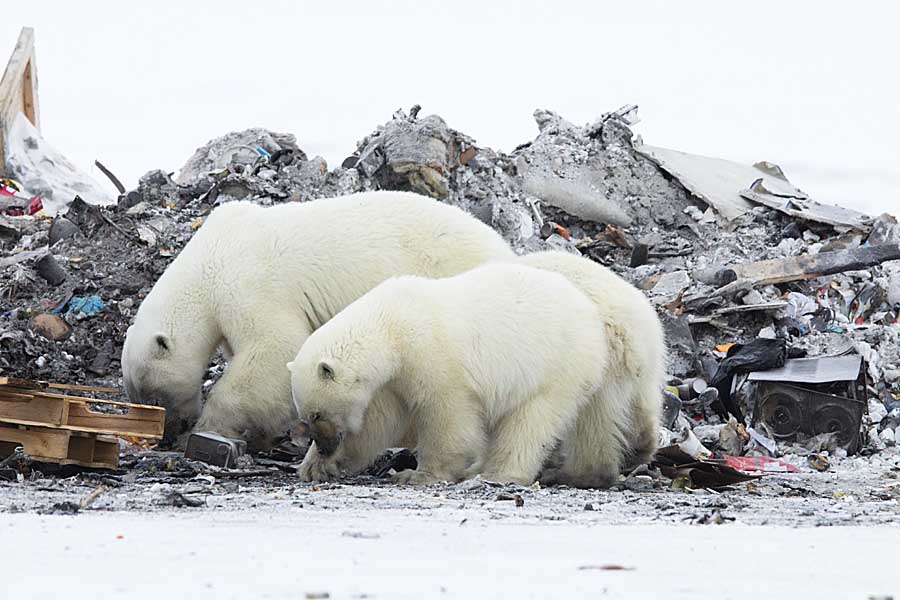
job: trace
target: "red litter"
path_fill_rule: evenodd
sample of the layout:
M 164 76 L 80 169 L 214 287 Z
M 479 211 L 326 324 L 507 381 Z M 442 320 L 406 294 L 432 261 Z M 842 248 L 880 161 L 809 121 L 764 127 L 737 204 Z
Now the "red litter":
M 748 472 L 764 472 L 768 473 L 779 472 L 800 472 L 799 468 L 782 460 L 769 457 L 759 456 L 724 456 L 725 464 L 737 470 Z

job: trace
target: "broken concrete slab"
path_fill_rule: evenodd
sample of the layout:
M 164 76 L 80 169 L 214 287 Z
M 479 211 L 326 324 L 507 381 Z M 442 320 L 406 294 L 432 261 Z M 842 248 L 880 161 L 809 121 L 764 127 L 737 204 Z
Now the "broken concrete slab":
M 803 220 L 827 224 L 832 226 L 839 230 L 857 230 L 863 232 L 868 232 L 872 226 L 873 219 L 864 213 L 838 206 L 823 205 L 805 196 L 787 195 L 770 185 L 768 181 L 760 178 L 747 188 L 740 191 L 741 198 L 772 208 L 792 217 Z
M 529 194 L 576 217 L 594 222 L 611 224 L 628 227 L 631 223 L 631 219 L 623 209 L 608 198 L 604 196 L 583 176 L 577 179 L 566 179 L 551 173 L 542 173 L 535 170 L 528 170 L 523 178 L 523 190 Z
M 649 229 L 655 226 L 674 229 L 694 221 L 682 212 L 692 201 L 680 183 L 670 181 L 651 160 L 636 152 L 627 120 L 617 113 L 621 112 L 633 122 L 635 107 L 624 107 L 619 111 L 609 113 L 592 125 L 578 127 L 552 111 L 539 109 L 533 115 L 540 131 L 535 139 L 517 148 L 513 153 L 517 178 L 523 181 L 524 190 L 548 205 L 558 208 L 581 221 L 588 219 L 596 222 L 625 225 L 636 224 Z M 568 227 L 573 219 L 563 219 L 551 214 L 557 222 Z
M 751 202 L 741 196 L 741 191 L 746 189 L 759 179 L 763 180 L 768 188 L 776 193 L 791 197 L 806 198 L 804 193 L 790 184 L 783 176 L 779 177 L 771 167 L 763 169 L 755 165 L 747 165 L 727 160 L 686 153 L 665 148 L 643 144 L 634 146 L 638 152 L 652 161 L 676 179 L 693 194 L 715 209 L 726 220 L 731 221 L 748 212 L 754 206 Z
M 452 171 L 472 158 L 474 154 L 474 140 L 450 128 L 441 117 L 434 114 L 418 119 L 418 107 L 414 106 L 408 115 L 402 110 L 395 112 L 394 118 L 359 144 L 358 151 L 360 158 L 357 165 L 367 176 L 376 179 L 384 189 L 408 189 L 436 198 L 446 198 L 450 192 L 448 177 Z

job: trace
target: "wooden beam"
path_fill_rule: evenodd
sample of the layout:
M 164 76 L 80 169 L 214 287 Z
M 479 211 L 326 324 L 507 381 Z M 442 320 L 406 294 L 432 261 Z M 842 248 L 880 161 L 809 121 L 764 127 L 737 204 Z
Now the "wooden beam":
M 5 167 L 5 140 L 17 114 L 22 112 L 36 128 L 40 131 L 40 115 L 38 95 L 38 82 L 34 46 L 34 30 L 28 26 L 21 29 L 19 37 L 0 80 L 0 167 Z
M 863 246 L 856 248 L 824 252 L 813 255 L 805 255 L 731 265 L 721 270 L 716 276 L 717 280 L 725 282 L 748 280 L 755 285 L 774 284 L 815 278 L 847 271 L 864 269 L 887 261 L 900 260 L 900 246 L 891 244 L 881 245 Z
M 100 393 L 121 393 L 121 388 L 109 387 L 92 386 L 73 384 L 63 384 L 39 380 L 31 380 L 7 377 L 0 377 L 0 387 L 5 386 L 10 386 L 29 389 L 43 389 L 47 388 L 54 389 L 91 392 Z

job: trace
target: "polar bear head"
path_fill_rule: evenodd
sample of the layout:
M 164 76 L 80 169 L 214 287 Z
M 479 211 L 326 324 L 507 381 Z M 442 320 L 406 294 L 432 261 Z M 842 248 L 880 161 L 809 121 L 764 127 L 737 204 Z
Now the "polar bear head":
M 346 433 L 357 434 L 362 428 L 366 409 L 377 388 L 371 385 L 369 378 L 343 361 L 333 356 L 312 357 L 302 352 L 297 359 L 287 365 L 291 373 L 292 391 L 295 406 L 302 422 L 321 454 L 330 455 L 336 451 Z
M 162 331 L 146 331 L 134 325 L 128 328 L 121 358 L 124 383 L 130 402 L 166 407 L 165 441 L 171 443 L 192 428 L 201 412 L 201 385 L 204 365 L 198 364 L 195 357 L 190 355 L 184 341 Z

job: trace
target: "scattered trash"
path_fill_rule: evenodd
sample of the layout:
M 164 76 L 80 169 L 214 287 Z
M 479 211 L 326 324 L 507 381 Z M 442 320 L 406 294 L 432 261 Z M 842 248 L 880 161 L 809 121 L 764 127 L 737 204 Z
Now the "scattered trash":
M 665 476 L 673 480 L 673 484 L 677 487 L 698 488 L 721 488 L 758 479 L 760 475 L 752 475 L 741 471 L 721 460 L 711 459 L 696 459 L 674 446 L 658 449 L 652 464 L 660 469 Z
M 497 495 L 495 499 L 497 501 L 513 501 L 516 507 L 520 507 L 524 506 L 524 501 L 523 497 L 519 494 L 514 494 L 502 493 Z
M 663 396 L 662 439 L 681 453 L 678 459 L 657 457 L 680 486 L 695 490 L 749 481 L 747 473 L 731 470 L 727 458 L 777 459 L 796 449 L 812 468 L 840 460 L 833 451 L 876 453 L 897 444 L 900 412 L 892 416 L 900 391 L 900 227 L 888 214 L 873 220 L 859 213 L 817 205 L 772 164 L 741 165 L 645 145 L 631 134 L 638 107 L 629 104 L 581 127 L 548 110 L 534 111 L 538 134 L 507 154 L 480 145 L 436 115 L 402 110 L 364 136 L 342 164 L 330 169 L 322 158 L 307 156 L 293 135 L 256 129 L 226 133 L 201 146 L 176 174 L 151 169 L 130 190 L 102 165 L 96 165 L 120 191 L 117 201 L 95 191 L 67 161 L 58 160 L 52 173 L 34 159 L 58 156 L 40 136 L 36 113 L 2 123 L 12 142 L 13 167 L 2 181 L 0 212 L 0 375 L 118 385 L 122 339 L 144 296 L 216 206 L 237 199 L 267 205 L 310 200 L 373 189 L 415 190 L 461 208 L 493 227 L 520 253 L 554 248 L 581 254 L 605 265 L 646 292 L 658 308 L 670 347 L 669 386 Z M 798 355 L 827 356 L 850 351 L 863 357 L 859 380 L 764 379 Z M 221 479 L 269 477 L 290 469 L 307 446 L 298 438 L 269 453 L 253 468 L 237 463 L 238 451 L 226 440 L 228 472 Z M 415 454 L 407 449 L 385 452 L 366 473 L 377 478 L 417 466 Z M 224 372 L 224 357 L 216 357 L 203 380 L 207 391 Z M 493 487 L 476 480 L 468 492 L 497 493 Z M 60 185 L 59 173 L 75 173 Z M 23 212 L 9 217 L 6 207 Z
M 748 383 L 755 384 L 748 394 L 755 399 L 752 421 L 764 423 L 773 433 L 777 441 L 795 441 L 799 435 L 814 436 L 825 433 L 836 434 L 838 444 L 851 453 L 858 451 L 862 418 L 868 406 L 865 362 L 859 354 L 849 355 L 786 360 L 783 367 L 770 370 L 752 372 L 748 378 Z
M 811 467 L 817 471 L 823 472 L 829 470 L 830 466 L 831 466 L 828 457 L 823 454 L 810 454 L 807 458 L 808 462 Z
M 65 313 L 67 316 L 72 315 L 76 317 L 88 317 L 93 316 L 100 312 L 106 306 L 99 296 L 94 295 L 85 297 L 74 296 L 69 299 L 68 303 L 65 307 Z
M 341 537 L 345 537 L 357 539 L 379 539 L 381 536 L 375 533 L 367 533 L 356 531 L 345 531 L 341 533 Z
M 49 340 L 60 341 L 68 337 L 72 331 L 71 327 L 63 318 L 56 314 L 44 313 L 35 316 L 32 320 L 32 326 L 35 332 L 43 336 Z
M 187 507 L 194 508 L 204 506 L 206 505 L 205 500 L 186 495 L 185 493 L 178 491 L 171 491 L 165 499 L 163 503 L 176 507 Z
M 725 456 L 723 459 L 726 465 L 743 472 L 783 473 L 784 472 L 792 473 L 801 471 L 797 467 L 782 460 L 763 456 Z
M 582 565 L 576 568 L 579 570 L 589 570 L 612 571 L 631 571 L 635 570 L 635 567 L 611 564 L 604 565 Z
M 723 515 L 719 509 L 716 509 L 709 513 L 687 517 L 682 520 L 695 524 L 704 525 L 713 524 L 718 525 L 735 521 L 734 517 Z
M 237 464 L 238 458 L 246 453 L 247 445 L 244 440 L 228 438 L 213 432 L 195 432 L 189 436 L 184 453 L 185 458 L 197 460 L 215 466 L 225 468 L 234 468 Z
M 405 470 L 416 470 L 418 463 L 414 451 L 406 448 L 392 448 L 386 450 L 373 464 L 368 470 L 369 474 L 375 477 L 383 479 L 389 477 L 391 472 L 399 472 Z
M 758 338 L 745 344 L 735 344 L 729 347 L 726 358 L 720 363 L 710 384 L 719 391 L 719 399 L 724 410 L 719 414 L 723 418 L 727 417 L 725 411 L 743 421 L 743 413 L 737 403 L 732 400 L 732 389 L 733 379 L 735 374 L 755 371 L 782 366 L 786 359 L 786 345 L 783 339 L 772 339 Z

